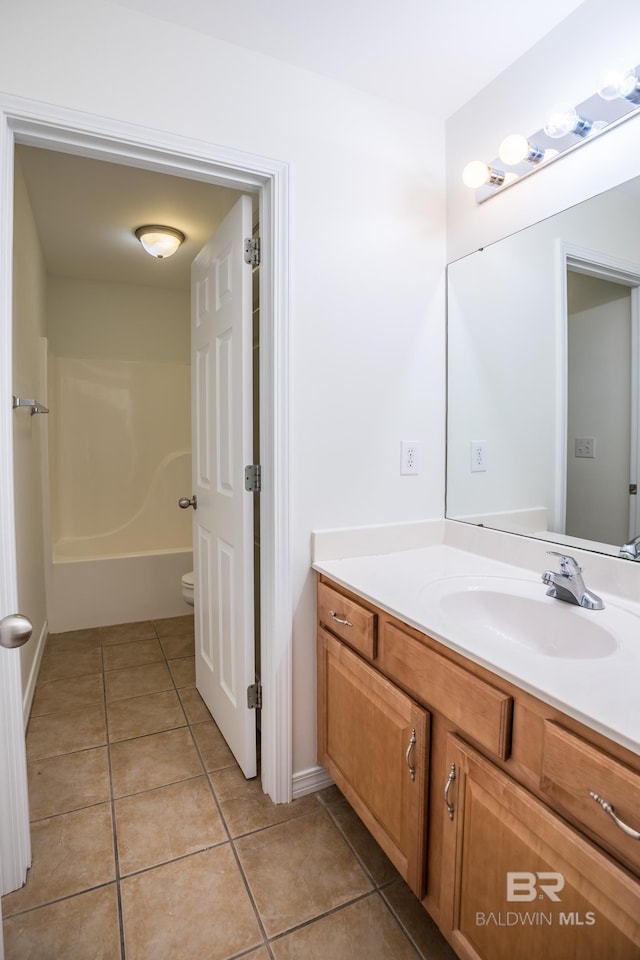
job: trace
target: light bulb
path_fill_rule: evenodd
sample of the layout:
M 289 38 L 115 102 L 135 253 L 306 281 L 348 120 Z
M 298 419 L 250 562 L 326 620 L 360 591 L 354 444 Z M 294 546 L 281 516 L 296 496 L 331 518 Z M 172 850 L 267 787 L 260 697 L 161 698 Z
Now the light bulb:
M 523 161 L 534 163 L 540 162 L 545 156 L 544 151 L 534 145 L 524 136 L 517 134 L 513 134 L 506 137 L 502 142 L 499 149 L 499 157 L 501 161 L 507 165 L 512 166 L 516 165 Z
M 578 115 L 574 107 L 568 103 L 561 103 L 554 107 L 548 120 L 543 129 L 548 136 L 554 139 L 559 139 L 570 133 L 574 133 L 581 137 L 587 136 L 591 131 L 593 125 L 591 121 Z
M 623 98 L 635 103 L 640 103 L 640 86 L 634 66 L 624 66 L 608 69 L 601 79 L 598 89 L 598 94 L 604 99 L 609 101 L 619 98 Z
M 463 183 L 468 187 L 473 188 L 477 188 L 485 184 L 500 186 L 504 181 L 504 175 L 502 171 L 496 170 L 485 163 L 481 161 L 472 161 L 465 166 L 462 175 Z

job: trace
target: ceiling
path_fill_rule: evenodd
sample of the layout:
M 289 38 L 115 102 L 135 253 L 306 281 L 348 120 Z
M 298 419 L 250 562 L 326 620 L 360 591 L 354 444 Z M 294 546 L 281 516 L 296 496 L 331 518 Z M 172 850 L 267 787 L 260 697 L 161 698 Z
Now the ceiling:
M 539 0 L 519 16 L 517 0 L 497 22 L 477 0 L 456 0 L 456 4 L 421 0 L 324 0 L 321 4 L 303 0 L 271 0 L 269 5 L 251 0 L 109 0 L 116 4 L 238 44 L 442 118 L 455 111 L 580 4 L 577 0 Z M 229 189 L 134 167 L 20 145 L 16 150 L 25 178 L 49 275 L 189 289 L 190 264 L 240 194 Z M 165 223 L 185 232 L 187 241 L 170 260 L 158 261 L 145 254 L 134 235 L 135 227 L 148 223 Z
M 191 262 L 241 194 L 231 189 L 124 165 L 26 146 L 16 146 L 16 154 L 26 182 L 47 271 L 50 276 L 137 284 L 189 290 Z M 174 256 L 166 260 L 157 260 L 146 254 L 134 234 L 136 227 L 150 223 L 177 227 L 187 236 L 185 242 Z
M 255 51 L 420 110 L 434 119 L 446 119 L 579 6 L 583 0 L 536 0 L 534 4 L 515 0 L 495 7 L 473 0 L 315 0 L 184 0 L 110 0 L 114 3 Z

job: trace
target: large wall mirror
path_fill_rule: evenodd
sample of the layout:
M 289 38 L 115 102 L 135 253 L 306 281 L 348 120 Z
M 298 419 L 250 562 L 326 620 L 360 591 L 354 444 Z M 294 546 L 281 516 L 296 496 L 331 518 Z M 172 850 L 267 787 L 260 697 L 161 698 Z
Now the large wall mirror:
M 448 269 L 448 384 L 447 517 L 617 555 L 621 546 L 640 535 L 640 386 L 640 181 L 639 177 L 452 263 Z

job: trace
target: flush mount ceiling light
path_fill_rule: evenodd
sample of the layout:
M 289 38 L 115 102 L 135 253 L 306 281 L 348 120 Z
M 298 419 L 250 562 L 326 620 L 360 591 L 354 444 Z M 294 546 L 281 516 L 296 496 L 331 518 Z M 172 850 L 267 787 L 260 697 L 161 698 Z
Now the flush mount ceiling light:
M 153 224 L 139 227 L 135 230 L 135 235 L 147 253 L 157 259 L 166 259 L 174 254 L 185 239 L 185 235 L 180 231 L 171 227 Z
M 476 191 L 476 202 L 481 203 L 528 176 L 640 112 L 640 66 L 624 66 L 609 70 L 602 78 L 596 93 L 575 107 L 570 103 L 560 103 L 553 108 L 543 128 L 529 137 L 514 133 L 505 138 L 500 145 L 498 158 L 488 163 L 477 160 L 467 164 L 462 174 L 463 183 Z M 501 168 L 510 168 L 503 173 Z

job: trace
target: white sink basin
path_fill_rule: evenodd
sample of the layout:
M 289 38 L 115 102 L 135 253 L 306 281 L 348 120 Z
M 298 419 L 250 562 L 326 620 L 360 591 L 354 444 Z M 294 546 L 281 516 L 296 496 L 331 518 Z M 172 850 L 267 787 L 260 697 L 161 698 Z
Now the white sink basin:
M 603 611 L 586 610 L 575 605 L 546 596 L 546 588 L 543 582 L 486 576 L 444 578 L 431 584 L 421 592 L 421 601 L 428 603 L 443 622 L 443 629 L 460 636 L 462 632 L 472 635 L 479 641 L 517 643 L 534 653 L 548 657 L 568 659 L 598 659 L 612 656 L 620 649 L 620 636 L 631 628 L 637 634 L 640 624 L 638 617 L 615 606 L 607 605 Z

